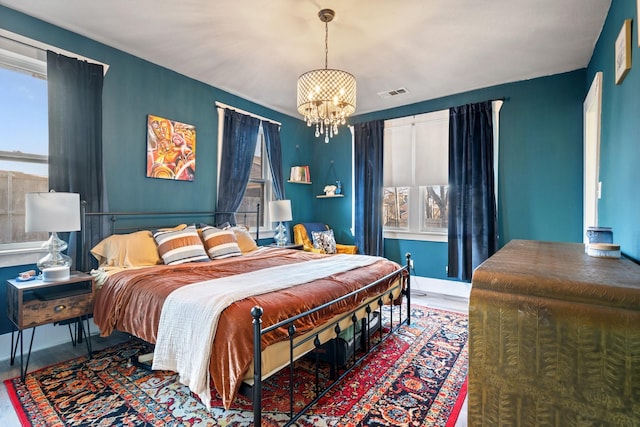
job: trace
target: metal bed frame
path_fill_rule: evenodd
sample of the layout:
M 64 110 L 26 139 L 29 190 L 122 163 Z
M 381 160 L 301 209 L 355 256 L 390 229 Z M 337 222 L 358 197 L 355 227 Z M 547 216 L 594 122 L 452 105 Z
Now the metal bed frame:
M 291 426 L 298 419 L 351 371 L 363 362 L 367 355 L 404 324 L 410 325 L 411 302 L 410 285 L 410 274 L 411 254 L 407 253 L 405 266 L 366 286 L 334 300 L 268 327 L 262 328 L 262 319 L 263 309 L 257 305 L 251 309 L 254 338 L 253 344 L 254 364 L 253 386 L 243 383 L 240 393 L 252 399 L 253 406 L 254 426 L 261 426 L 262 404 L 262 389 L 261 336 L 284 326 L 288 330 L 289 352 L 289 371 L 291 388 L 289 392 L 289 420 L 285 426 Z M 256 244 L 259 240 L 260 205 L 258 204 L 255 211 L 231 212 L 199 211 L 173 212 L 86 212 L 86 203 L 81 203 L 81 247 L 83 251 L 82 268 L 87 270 L 89 263 L 89 242 L 87 238 L 87 217 L 107 217 L 110 222 L 110 231 L 107 235 L 136 231 L 149 228 L 149 224 L 118 228 L 117 222 L 125 218 L 177 219 L 183 222 L 185 218 L 207 217 L 215 219 L 218 215 L 241 215 L 246 223 L 248 214 L 256 214 Z M 393 290 L 381 294 L 374 303 L 364 303 L 335 320 L 324 325 L 312 335 L 302 338 L 296 336 L 295 321 L 312 314 L 378 285 L 382 282 L 400 280 L 401 291 L 398 298 L 406 297 L 406 311 L 403 317 L 401 304 L 396 305 L 393 296 Z M 339 324 L 350 318 L 354 329 L 359 321 L 355 313 L 364 309 L 367 316 L 360 320 L 361 329 L 359 346 L 360 352 L 356 351 L 355 344 L 353 353 L 341 374 L 334 353 L 331 372 L 337 372 L 326 387 L 320 389 L 320 364 L 318 348 L 328 342 L 335 346 L 342 330 Z M 296 413 L 293 412 L 294 402 L 294 349 L 313 340 L 315 355 L 315 385 L 316 397 Z M 387 302 L 390 307 L 390 320 L 388 330 L 383 333 L 382 320 L 382 307 Z M 373 343 L 369 332 L 375 316 L 378 316 L 378 338 Z M 335 333 L 335 338 L 321 343 L 319 335 L 331 328 Z M 135 365 L 150 368 L 142 360 L 146 355 Z M 398 314 L 394 325 L 394 312 L 397 308 Z

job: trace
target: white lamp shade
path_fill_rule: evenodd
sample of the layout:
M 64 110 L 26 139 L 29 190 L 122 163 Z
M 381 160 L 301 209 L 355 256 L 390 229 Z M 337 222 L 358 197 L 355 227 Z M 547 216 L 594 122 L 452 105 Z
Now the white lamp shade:
M 290 200 L 280 200 L 269 202 L 269 214 L 271 222 L 284 222 L 292 220 L 292 215 L 291 204 Z
M 37 193 L 27 193 L 25 200 L 25 232 L 37 232 L 41 231 L 52 232 L 62 232 L 77 231 L 81 229 L 80 218 L 80 201 L 79 194 L 75 193 L 57 192 L 41 192 Z

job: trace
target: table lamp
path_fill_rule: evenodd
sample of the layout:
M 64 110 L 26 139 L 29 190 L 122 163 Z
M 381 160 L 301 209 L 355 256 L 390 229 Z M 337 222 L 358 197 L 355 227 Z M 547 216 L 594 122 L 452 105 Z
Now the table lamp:
M 279 246 L 283 246 L 287 244 L 287 231 L 282 222 L 291 221 L 292 219 L 291 203 L 290 200 L 278 200 L 269 202 L 269 214 L 271 222 L 278 222 L 275 232 L 274 238 L 277 245 Z
M 41 272 L 44 281 L 67 280 L 70 275 L 71 258 L 62 252 L 67 248 L 67 243 L 58 237 L 57 232 L 68 232 L 80 230 L 80 201 L 79 194 L 75 193 L 57 192 L 26 193 L 25 204 L 25 232 L 32 232 L 46 231 L 51 233 L 49 240 L 42 245 L 42 249 L 47 249 L 48 253 L 36 263 Z

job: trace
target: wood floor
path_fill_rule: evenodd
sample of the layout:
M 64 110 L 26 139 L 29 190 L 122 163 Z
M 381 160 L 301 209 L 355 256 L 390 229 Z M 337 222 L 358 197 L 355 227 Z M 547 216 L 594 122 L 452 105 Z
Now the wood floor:
M 69 343 L 32 353 L 29 365 L 29 371 L 37 369 L 77 357 L 86 355 L 87 350 L 84 343 L 74 346 Z M 412 304 L 416 304 L 426 306 L 460 312 L 468 312 L 468 298 L 453 296 L 431 291 L 419 291 L 412 294 Z M 0 426 L 9 427 L 20 427 L 20 423 L 7 394 L 6 388 L 3 383 L 0 387 Z M 102 338 L 96 335 L 92 336 L 92 346 L 94 351 L 128 340 L 128 335 L 114 332 L 109 338 Z M 11 367 L 8 359 L 0 362 L 0 381 L 20 375 L 20 365 L 18 357 L 16 363 Z M 455 427 L 463 427 L 467 426 L 466 400 L 456 424 Z M 8 354 L 10 349 L 2 349 Z M 26 339 L 31 335 L 27 334 Z

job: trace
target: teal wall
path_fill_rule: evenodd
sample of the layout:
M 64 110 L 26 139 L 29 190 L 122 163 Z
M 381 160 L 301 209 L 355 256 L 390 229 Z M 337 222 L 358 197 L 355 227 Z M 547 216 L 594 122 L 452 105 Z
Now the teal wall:
M 109 64 L 104 86 L 104 151 L 110 210 L 142 210 L 165 209 L 168 202 L 178 210 L 213 209 L 216 196 L 217 115 L 213 102 L 218 101 L 282 122 L 283 162 L 285 178 L 291 165 L 310 164 L 313 185 L 286 184 L 286 194 L 292 201 L 294 222 L 323 221 L 331 225 L 340 243 L 352 243 L 351 226 L 351 135 L 345 128 L 328 144 L 313 137 L 313 131 L 297 118 L 285 115 L 70 32 L 0 6 L 0 27 Z M 602 225 L 614 226 L 614 237 L 625 253 L 640 259 L 640 233 L 637 217 L 640 201 L 633 190 L 640 180 L 640 169 L 635 165 L 640 159 L 639 122 L 640 76 L 633 68 L 619 87 L 613 84 L 613 44 L 624 18 L 633 18 L 632 55 L 637 57 L 638 45 L 635 3 L 613 0 L 610 12 L 588 68 L 563 74 L 496 86 L 354 117 L 352 123 L 417 114 L 495 98 L 506 98 L 501 114 L 499 172 L 499 229 L 501 246 L 513 239 L 528 239 L 575 242 L 582 242 L 582 104 L 595 71 L 604 70 L 602 150 L 601 176 L 604 186 L 599 212 Z M 145 177 L 146 114 L 155 114 L 195 125 L 197 130 L 197 161 L 196 180 L 192 183 L 150 179 Z M 387 239 L 385 256 L 403 263 L 405 252 L 413 253 L 416 275 L 446 279 L 447 245 L 442 243 Z M 324 186 L 337 178 L 343 180 L 345 197 L 338 199 L 317 199 Z M 4 295 L 4 280 L 31 266 L 0 269 L 0 295 Z M 9 330 L 0 326 L 0 333 Z
M 109 68 L 104 80 L 103 99 L 103 150 L 110 210 L 156 210 L 167 209 L 167 202 L 177 210 L 211 210 L 215 208 L 216 192 L 218 119 L 214 102 L 218 101 L 281 122 L 281 136 L 283 143 L 284 165 L 294 162 L 295 151 L 292 147 L 299 143 L 303 155 L 308 146 L 309 132 L 301 120 L 269 109 L 141 59 L 4 7 L 0 6 L 0 28 L 8 30 L 108 64 Z M 196 147 L 196 176 L 194 182 L 182 182 L 145 177 L 146 147 L 146 114 L 152 114 L 195 125 L 197 134 Z M 304 213 L 309 208 L 307 203 L 294 207 Z
M 587 76 L 587 89 L 597 72 L 603 71 L 600 167 L 600 179 L 602 183 L 602 197 L 598 204 L 599 226 L 612 226 L 614 234 L 614 242 L 620 244 L 622 252 L 637 261 L 640 261 L 640 197 L 638 197 L 638 187 L 640 183 L 640 87 L 640 52 L 638 36 L 638 16 L 635 1 L 613 0 L 603 29 L 588 67 Z M 615 85 L 614 70 L 615 42 L 625 19 L 632 19 L 632 36 L 630 41 L 632 48 L 632 67 L 620 85 Z
M 354 117 L 351 121 L 355 123 L 378 119 L 388 119 L 444 109 L 459 105 L 504 97 L 505 101 L 500 114 L 499 180 L 498 201 L 499 235 L 501 246 L 513 239 L 528 239 L 573 242 L 582 242 L 582 103 L 586 92 L 585 87 L 586 69 L 568 73 L 497 86 Z M 405 252 L 411 252 L 415 262 L 416 275 L 446 279 L 447 243 L 440 243 L 385 239 L 385 256 L 403 263 Z M 321 141 L 314 142 L 314 166 L 316 170 L 327 165 L 331 159 L 340 159 L 345 172 L 351 173 L 351 145 L 346 135 L 340 135 L 346 139 L 325 144 Z M 350 225 L 351 201 L 346 199 L 315 200 L 315 211 L 320 219 L 346 230 Z M 351 188 L 347 188 L 346 194 L 350 195 Z M 322 191 L 320 185 L 315 191 Z
M 218 101 L 281 122 L 281 135 L 283 146 L 283 164 L 287 166 L 296 162 L 297 153 L 293 146 L 300 145 L 299 157 L 312 159 L 310 143 L 312 136 L 302 120 L 269 109 L 133 56 L 4 7 L 0 5 L 0 28 L 109 64 L 109 69 L 104 79 L 103 98 L 103 149 L 109 207 L 113 211 L 144 211 L 173 209 L 177 211 L 210 210 L 215 208 L 216 190 L 218 117 L 214 102 Z M 197 134 L 196 147 L 196 177 L 194 183 L 146 178 L 146 117 L 148 113 L 195 125 Z M 294 215 L 310 216 L 313 208 L 306 199 L 307 194 L 300 188 L 287 184 L 287 196 L 292 198 Z M 16 276 L 18 272 L 33 268 L 33 264 L 0 269 L 0 307 L 4 307 L 5 280 Z M 10 327 L 3 312 L 0 316 L 0 333 L 8 332 Z

